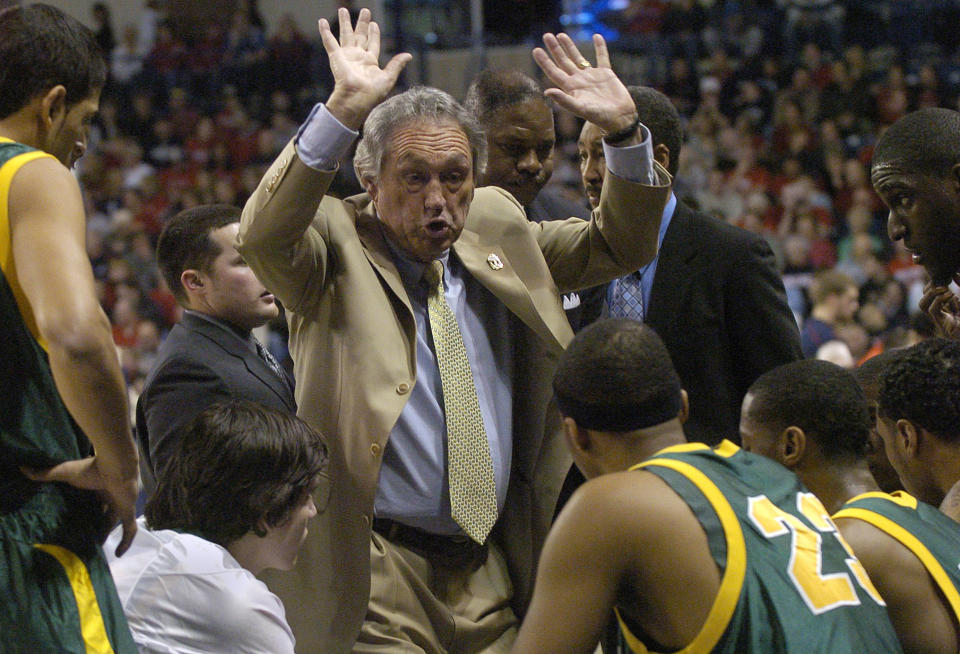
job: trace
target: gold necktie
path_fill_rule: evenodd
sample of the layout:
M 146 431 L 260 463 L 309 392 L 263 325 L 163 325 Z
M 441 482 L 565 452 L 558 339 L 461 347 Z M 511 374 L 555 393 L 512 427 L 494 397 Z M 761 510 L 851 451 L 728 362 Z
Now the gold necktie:
M 423 275 L 429 285 L 428 312 L 443 392 L 447 431 L 449 487 L 452 517 L 474 541 L 482 544 L 496 521 L 498 514 L 493 466 L 473 377 L 456 317 L 446 301 L 443 288 L 443 263 L 434 260 Z

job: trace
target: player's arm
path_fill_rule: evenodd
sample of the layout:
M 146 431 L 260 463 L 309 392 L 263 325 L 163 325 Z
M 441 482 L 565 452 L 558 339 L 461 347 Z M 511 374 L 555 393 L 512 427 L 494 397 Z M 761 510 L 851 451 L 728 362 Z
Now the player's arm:
M 98 302 L 91 268 L 85 249 L 85 217 L 79 189 L 70 171 L 51 158 L 42 158 L 25 164 L 15 176 L 10 190 L 9 209 L 13 257 L 19 282 L 34 314 L 40 336 L 45 340 L 54 381 L 68 410 L 95 447 L 95 457 L 67 462 L 30 477 L 40 480 L 65 482 L 78 487 L 101 491 L 116 519 L 122 520 L 125 534 L 118 551 L 125 551 L 136 530 L 134 508 L 138 487 L 138 456 L 129 425 L 126 391 L 108 320 Z
M 943 598 L 930 575 L 919 559 L 905 546 L 888 534 L 871 524 L 854 518 L 837 518 L 836 525 L 864 566 L 874 584 L 888 606 L 888 612 L 905 654 L 932 654 L 958 651 L 956 626 Z
M 619 495 L 611 495 L 609 479 L 599 478 L 589 482 L 577 490 L 563 510 L 550 532 L 540 558 L 533 598 L 512 651 L 516 654 L 589 654 L 595 650 L 612 610 L 631 549 L 622 542 L 623 526 L 618 519 L 623 514 L 617 503 Z

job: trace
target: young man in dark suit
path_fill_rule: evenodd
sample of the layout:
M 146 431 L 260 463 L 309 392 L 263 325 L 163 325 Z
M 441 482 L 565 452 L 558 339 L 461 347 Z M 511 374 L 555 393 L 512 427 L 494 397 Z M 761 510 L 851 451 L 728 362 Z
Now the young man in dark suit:
M 609 316 L 634 318 L 651 326 L 663 340 L 690 400 L 690 415 L 684 429 L 688 439 L 714 445 L 726 438 L 737 439 L 740 405 L 747 388 L 762 373 L 781 364 L 802 358 L 798 328 L 786 301 L 784 289 L 769 246 L 762 238 L 689 208 L 671 193 L 660 224 L 658 256 L 637 272 L 610 283 L 606 296 Z M 666 96 L 650 88 L 628 87 L 637 107 L 641 122 L 649 127 L 657 161 L 675 176 L 683 137 L 679 114 Z M 579 146 L 583 182 L 590 203 L 597 207 L 604 178 L 604 165 L 600 143 L 603 133 L 597 126 L 587 122 L 580 135 Z
M 156 484 L 156 476 L 174 449 L 182 427 L 209 405 L 233 398 L 246 399 L 292 413 L 296 411 L 292 380 L 251 331 L 278 315 L 277 304 L 234 247 L 239 225 L 240 209 L 226 205 L 206 205 L 181 212 L 166 226 L 158 241 L 157 256 L 160 269 L 168 285 L 185 311 L 182 320 L 173 328 L 160 350 L 156 364 L 148 376 L 136 410 L 137 434 L 142 453 L 141 470 L 145 492 L 150 496 Z

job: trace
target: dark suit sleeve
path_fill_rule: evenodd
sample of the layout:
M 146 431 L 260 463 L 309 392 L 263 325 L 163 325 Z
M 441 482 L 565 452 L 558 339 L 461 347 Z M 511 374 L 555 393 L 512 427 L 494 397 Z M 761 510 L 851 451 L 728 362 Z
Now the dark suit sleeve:
M 140 444 L 147 449 L 153 473 L 157 475 L 172 454 L 179 440 L 182 428 L 207 407 L 217 402 L 229 400 L 232 396 L 227 385 L 219 375 L 202 363 L 185 358 L 177 358 L 167 361 L 154 377 L 148 391 L 141 399 L 142 415 L 146 423 L 147 443 Z M 138 424 L 138 432 L 142 434 L 143 430 Z
M 725 310 L 737 377 L 738 395 L 742 397 L 759 375 L 782 364 L 803 358 L 797 324 L 787 302 L 782 280 L 777 270 L 774 254 L 765 240 L 756 238 L 736 250 L 740 253 L 728 278 L 726 293 L 727 303 Z

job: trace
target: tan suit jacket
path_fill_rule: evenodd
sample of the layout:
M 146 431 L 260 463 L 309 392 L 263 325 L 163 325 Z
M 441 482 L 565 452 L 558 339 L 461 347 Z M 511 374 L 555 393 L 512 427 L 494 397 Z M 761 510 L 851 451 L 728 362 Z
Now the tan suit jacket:
M 367 194 L 341 201 L 324 195 L 334 174 L 314 171 L 300 161 L 291 142 L 272 165 L 243 211 L 238 248 L 265 285 L 279 298 L 288 311 L 300 417 L 323 432 L 330 450 L 329 489 L 293 572 L 266 576 L 267 583 L 282 598 L 301 653 L 348 652 L 362 624 L 369 595 L 370 529 L 382 455 L 390 433 L 416 382 L 415 320 L 407 295 Z M 657 167 L 663 186 L 654 187 L 631 183 L 608 174 L 602 201 L 591 222 L 577 219 L 536 224 L 528 222 L 520 205 L 506 192 L 496 188 L 477 188 L 463 232 L 453 248 L 467 270 L 511 311 L 514 317 L 508 337 L 514 339 L 514 452 L 506 506 L 493 535 L 506 554 L 515 588 L 515 608 L 521 616 L 531 594 L 537 556 L 547 533 L 559 490 L 571 462 L 560 433 L 558 413 L 547 410 L 552 398 L 551 383 L 558 356 L 572 337 L 558 294 L 604 282 L 637 269 L 655 255 L 660 216 L 669 192 L 669 174 Z M 503 268 L 489 262 L 495 254 Z

